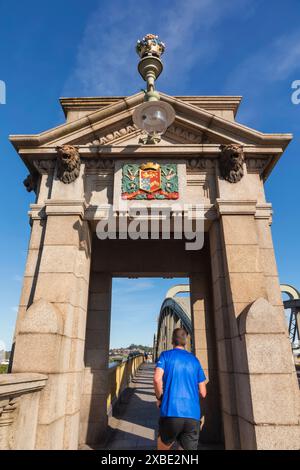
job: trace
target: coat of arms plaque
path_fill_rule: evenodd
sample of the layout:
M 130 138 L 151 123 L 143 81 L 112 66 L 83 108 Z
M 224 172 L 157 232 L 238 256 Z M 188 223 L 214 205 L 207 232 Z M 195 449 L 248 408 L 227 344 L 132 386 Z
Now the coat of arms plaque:
M 130 200 L 133 199 L 141 200 L 146 199 L 178 199 L 179 195 L 178 188 L 178 183 L 177 164 L 160 164 L 152 162 L 148 162 L 144 164 L 126 164 L 123 166 L 122 181 L 122 198 Z

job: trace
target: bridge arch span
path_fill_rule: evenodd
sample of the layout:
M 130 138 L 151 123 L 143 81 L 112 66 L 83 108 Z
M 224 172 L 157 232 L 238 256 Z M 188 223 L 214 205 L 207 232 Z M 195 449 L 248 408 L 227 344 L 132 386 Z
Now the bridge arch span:
M 188 335 L 187 349 L 191 351 L 192 345 L 192 325 L 190 303 L 190 297 L 166 297 L 163 302 L 159 313 L 155 357 L 157 359 L 162 351 L 172 348 L 172 333 L 174 329 L 179 327 L 184 328 Z M 168 295 L 171 294 L 169 290 Z

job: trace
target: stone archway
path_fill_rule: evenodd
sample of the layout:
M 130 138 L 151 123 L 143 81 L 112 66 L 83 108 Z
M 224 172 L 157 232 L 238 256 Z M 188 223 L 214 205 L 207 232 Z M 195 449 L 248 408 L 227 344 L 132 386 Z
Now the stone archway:
M 30 172 L 25 187 L 36 192 L 36 202 L 30 207 L 31 233 L 25 276 L 16 328 L 12 373 L 38 373 L 47 376 L 46 385 L 42 388 L 37 406 L 34 449 L 75 449 L 79 442 L 98 439 L 105 430 L 106 415 L 95 410 L 95 403 L 104 402 L 110 303 L 110 284 L 112 275 L 128 273 L 159 275 L 163 273 L 184 273 L 191 277 L 195 350 L 219 385 L 222 428 L 226 449 L 297 448 L 299 440 L 298 390 L 295 372 L 290 360 L 291 353 L 283 319 L 283 310 L 270 229 L 271 205 L 266 202 L 263 183 L 292 137 L 288 134 L 265 134 L 245 127 L 234 120 L 240 97 L 172 97 L 161 93 L 161 100 L 172 105 L 176 114 L 175 120 L 157 145 L 144 145 L 139 141 L 141 132 L 132 123 L 132 112 L 143 100 L 143 93 L 120 98 L 85 98 L 63 99 L 62 104 L 67 114 L 67 123 L 36 136 L 12 136 L 11 140 Z M 172 216 L 178 216 L 186 204 L 202 204 L 205 235 L 204 249 L 196 251 L 185 251 L 182 240 L 128 240 L 118 239 L 119 227 L 113 240 L 99 240 L 95 235 L 98 222 L 106 218 L 112 204 L 117 204 L 116 220 L 126 219 L 135 194 L 136 176 L 132 173 L 132 186 L 124 185 L 124 179 L 132 165 L 136 171 L 166 169 L 165 179 L 159 190 L 159 197 Z M 142 205 L 148 212 L 154 205 L 155 197 L 146 197 L 143 192 Z M 274 319 L 272 328 L 265 326 L 267 317 Z M 269 356 L 276 356 L 281 350 L 280 361 L 270 361 Z M 128 200 L 127 210 L 122 210 L 125 193 Z M 166 176 L 178 178 L 173 186 Z M 275 379 L 279 393 L 273 393 Z

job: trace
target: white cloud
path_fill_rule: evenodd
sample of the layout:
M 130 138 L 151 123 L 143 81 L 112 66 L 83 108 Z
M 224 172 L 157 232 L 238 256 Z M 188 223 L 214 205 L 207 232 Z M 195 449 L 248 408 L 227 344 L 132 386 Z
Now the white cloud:
M 136 70 L 138 59 L 134 49 L 137 40 L 147 33 L 152 32 L 159 35 L 167 46 L 167 52 L 164 57 L 164 62 L 167 73 L 162 75 L 159 86 L 169 92 L 167 88 L 180 91 L 183 79 L 188 80 L 191 68 L 199 61 L 203 63 L 213 60 L 223 39 L 217 36 L 215 29 L 217 23 L 229 15 L 239 15 L 240 11 L 246 12 L 250 0 L 232 0 L 228 2 L 221 0 L 177 0 L 170 2 L 161 1 L 159 6 L 145 1 L 136 2 L 132 0 L 126 2 L 114 1 L 107 6 L 103 6 L 99 1 L 99 7 L 89 18 L 83 37 L 79 45 L 75 67 L 65 84 L 64 95 L 112 95 L 133 94 L 145 85 Z
M 245 100 L 244 105 L 239 113 L 238 119 L 250 126 L 261 122 L 262 114 L 266 116 L 268 111 L 274 113 L 276 109 L 283 109 L 283 104 L 291 105 L 289 100 L 282 101 L 282 93 L 281 96 L 281 101 L 277 102 L 278 94 L 278 87 L 285 81 L 287 81 L 287 93 L 292 93 L 291 86 L 292 80 L 300 78 L 298 71 L 300 58 L 300 35 L 299 31 L 292 31 L 273 40 L 240 63 L 231 71 L 224 85 L 224 92 L 227 94 L 239 94 L 243 95 Z
M 300 52 L 300 32 L 296 31 L 278 38 L 272 41 L 239 64 L 232 70 L 225 86 L 226 90 L 230 90 L 237 89 L 241 90 L 246 89 L 251 89 L 254 93 L 258 93 L 269 84 L 271 85 L 275 82 L 286 79 L 299 70 Z M 295 78 L 299 78 L 298 74 Z
M 138 279 L 134 280 L 122 279 L 115 279 L 114 282 L 114 288 L 115 292 L 118 296 L 121 294 L 129 294 L 142 291 L 153 289 L 155 286 L 154 282 L 146 280 Z

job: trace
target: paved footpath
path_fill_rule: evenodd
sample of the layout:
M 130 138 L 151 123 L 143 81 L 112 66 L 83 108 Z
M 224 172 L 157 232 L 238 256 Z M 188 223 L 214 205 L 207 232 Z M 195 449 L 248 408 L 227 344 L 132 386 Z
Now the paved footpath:
M 153 382 L 154 364 L 143 364 L 139 369 L 135 377 L 130 384 L 128 389 L 123 393 L 120 401 L 115 408 L 113 415 L 109 420 L 109 428 L 108 437 L 102 448 L 111 450 L 116 449 L 121 450 L 128 449 L 132 450 L 137 449 L 156 449 L 157 428 L 159 416 L 159 411 L 156 405 L 156 400 L 153 387 Z
M 135 377 L 130 384 L 128 388 L 123 393 L 120 400 L 114 409 L 113 416 L 109 418 L 109 425 L 106 440 L 101 445 L 93 446 L 83 446 L 83 450 L 104 450 L 133 450 L 137 449 L 144 450 L 156 449 L 156 443 L 159 415 L 159 411 L 156 405 L 156 400 L 153 387 L 153 382 L 154 364 L 143 364 L 139 369 Z M 205 450 L 207 449 L 212 450 L 222 449 L 222 446 L 212 445 L 200 445 L 200 449 Z

